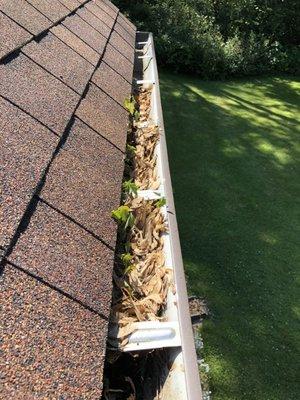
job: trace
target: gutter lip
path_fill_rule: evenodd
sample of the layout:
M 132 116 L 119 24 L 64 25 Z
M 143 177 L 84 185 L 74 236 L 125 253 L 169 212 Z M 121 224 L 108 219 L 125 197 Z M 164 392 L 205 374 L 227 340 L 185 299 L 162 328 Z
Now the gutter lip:
M 178 310 L 179 326 L 182 344 L 181 345 L 183 355 L 184 367 L 184 372 L 186 384 L 188 400 L 202 400 L 202 392 L 193 332 L 188 302 L 188 296 L 182 256 L 174 201 L 168 156 L 166 138 L 160 92 L 159 80 L 153 35 L 151 32 L 137 31 L 137 34 L 142 34 L 147 35 L 152 46 L 152 52 L 156 90 L 155 93 L 157 105 L 157 112 L 159 121 L 161 150 L 162 169 L 164 178 L 164 184 L 165 194 L 168 205 L 168 209 L 169 233 L 171 237 L 171 248 L 174 260 L 174 276 L 176 284 L 176 288 L 178 293 Z

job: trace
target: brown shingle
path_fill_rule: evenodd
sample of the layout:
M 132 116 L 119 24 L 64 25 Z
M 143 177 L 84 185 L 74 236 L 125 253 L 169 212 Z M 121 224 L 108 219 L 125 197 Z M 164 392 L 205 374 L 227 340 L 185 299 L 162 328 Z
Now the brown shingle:
M 76 224 L 43 203 L 39 203 L 30 221 L 28 228 L 20 237 L 9 258 L 10 261 L 54 286 L 86 305 L 107 317 L 109 316 L 112 285 L 113 252 L 97 239 Z M 88 193 L 82 193 L 84 197 Z
M 12 20 L 5 15 L 0 11 L 0 38 L 1 36 L 0 45 L 0 59 L 17 48 L 30 39 L 33 36 L 25 30 L 19 26 Z
M 115 19 L 106 13 L 93 2 L 90 2 L 86 4 L 85 7 L 98 18 L 102 21 L 110 28 L 112 28 Z
M 122 22 L 118 17 L 118 21 L 115 25 L 114 30 L 117 31 L 120 36 L 128 42 L 130 46 L 134 48 L 135 46 L 135 33 L 128 27 L 129 28 L 125 28 L 122 26 Z
M 43 14 L 53 22 L 56 22 L 64 17 L 70 13 L 70 11 L 62 4 L 57 0 L 50 0 L 52 1 L 44 0 L 25 0 L 27 1 L 31 4 L 39 11 Z
M 76 0 L 59 0 L 63 5 L 71 11 L 73 11 L 80 6 L 81 3 Z
M 52 165 L 48 174 L 46 182 L 41 195 L 46 201 L 69 216 L 109 244 L 114 247 L 116 238 L 116 225 L 110 216 L 111 210 L 117 208 L 120 202 L 120 194 L 124 163 L 123 154 L 81 122 L 77 120 L 71 132 L 70 137 L 66 144 L 66 150 L 61 152 Z
M 36 35 L 42 31 L 47 29 L 51 26 L 52 22 L 35 9 L 35 8 L 24 0 L 0 0 L 0 10 L 33 34 Z
M 104 36 L 107 38 L 110 34 L 111 30 L 112 29 L 103 22 L 103 21 L 98 18 L 93 14 L 85 7 L 78 10 L 77 13 L 80 17 L 93 27 Z
M 120 24 L 124 29 L 129 31 L 129 33 L 135 36 L 137 29 L 133 23 L 126 17 L 121 13 L 119 13 L 118 17 L 118 21 Z
M 97 64 L 100 57 L 98 53 L 89 46 L 77 36 L 69 30 L 60 24 L 52 28 L 50 31 L 75 51 L 81 55 L 88 61 L 95 66 Z
M 82 95 L 82 93 L 94 69 L 92 65 L 74 51 L 51 33 L 49 33 L 38 43 L 32 41 L 22 49 L 23 52 L 54 75 Z
M 73 15 L 63 20 L 63 25 L 79 37 L 86 43 L 101 55 L 103 51 L 106 44 L 107 39 L 93 28 L 77 15 Z
M 122 76 L 118 74 L 113 70 L 106 64 L 103 61 L 95 72 L 92 79 L 92 82 L 102 89 L 117 101 L 123 106 L 125 98 L 127 98 L 131 93 L 131 84 L 126 81 Z M 115 82 L 112 86 L 111 82 Z
M 120 182 L 124 167 L 124 156 L 120 151 L 115 148 L 98 134 L 91 129 L 83 122 L 76 118 L 67 141 L 64 145 L 64 150 L 78 157 L 84 164 L 94 166 L 102 174 L 106 181 L 111 180 L 111 183 L 117 187 L 120 187 Z
M 115 18 L 117 14 L 118 10 L 116 9 L 114 9 L 106 4 L 101 0 L 93 0 L 94 3 L 103 10 L 109 15 L 113 18 Z
M 97 315 L 91 312 L 59 293 L 11 266 L 7 264 L 0 278 L 1 308 L 1 322 L 0 327 L 1 345 L 1 358 L 0 362 L 1 376 L 1 399 L 5 400 L 76 399 L 94 400 L 101 398 L 102 379 L 107 322 Z
M 44 170 L 48 164 L 55 148 L 58 142 L 58 138 L 50 131 L 45 128 L 29 116 L 0 97 L 0 133 L 1 131 L 0 146 L 1 150 L 0 155 L 1 206 L 0 219 L 0 244 L 4 247 L 8 245 L 20 221 L 35 188 L 39 181 Z
M 110 1 L 108 0 L 102 0 L 103 4 L 104 3 L 111 8 L 117 12 L 120 10 Z
M 113 143 L 123 151 L 125 148 L 127 124 L 128 120 L 127 113 L 119 104 L 110 98 L 98 88 L 94 85 L 91 85 L 84 100 L 81 103 L 76 112 L 77 116 L 107 139 Z
M 131 83 L 132 81 L 133 68 L 133 64 L 131 63 L 123 56 L 109 44 L 108 43 L 103 59 L 108 65 L 121 75 L 129 82 Z
M 116 31 L 113 31 L 112 35 L 111 35 L 109 43 L 113 46 L 122 54 L 132 63 L 134 62 L 134 48 L 129 45 L 127 41 L 120 36 Z
M 79 100 L 79 96 L 66 86 L 32 61 L 28 59 L 25 55 L 21 54 L 6 65 L 0 65 L 0 94 L 23 108 L 23 109 L 53 130 L 58 134 L 62 134 Z

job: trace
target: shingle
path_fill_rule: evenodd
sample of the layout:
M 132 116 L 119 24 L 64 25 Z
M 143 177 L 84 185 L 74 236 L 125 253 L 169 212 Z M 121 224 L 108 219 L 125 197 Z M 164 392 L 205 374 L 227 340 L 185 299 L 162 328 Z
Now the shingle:
M 118 10 L 116 9 L 114 9 L 106 4 L 101 0 L 93 0 L 94 3 L 103 10 L 109 15 L 113 18 L 115 18 L 117 14 Z
M 73 11 L 80 6 L 81 3 L 76 0 L 59 0 L 63 5 L 71 11 Z
M 102 21 L 110 28 L 112 28 L 115 19 L 106 13 L 99 7 L 93 2 L 90 2 L 86 4 L 85 7 L 98 18 Z
M 9 258 L 11 262 L 42 279 L 46 282 L 56 287 L 83 304 L 108 317 L 110 310 L 110 303 L 112 287 L 112 273 L 114 252 L 79 226 L 43 203 L 39 203 L 26 230 L 20 237 Z M 83 192 L 81 196 L 87 196 Z
M 135 25 L 126 17 L 121 13 L 119 13 L 118 17 L 118 21 L 122 26 L 124 29 L 130 31 L 128 32 L 134 36 L 135 36 L 137 29 Z
M 62 4 L 57 0 L 50 0 L 52 1 L 44 0 L 25 0 L 27 1 L 31 4 L 39 11 L 43 14 L 53 22 L 56 22 L 64 17 L 70 13 L 70 11 Z
M 79 37 L 86 43 L 101 55 L 103 52 L 107 40 L 104 36 L 99 33 L 89 25 L 77 15 L 73 15 L 63 20 L 63 25 Z
M 98 53 L 89 46 L 77 36 L 69 30 L 60 24 L 52 28 L 50 31 L 66 44 L 70 47 L 75 51 L 81 55 L 88 61 L 94 65 L 97 64 L 100 57 Z
M 1 36 L 0 45 L 0 59 L 9 53 L 13 51 L 27 41 L 33 36 L 22 28 L 9 18 L 0 12 L 0 38 Z
M 115 32 L 116 30 L 120 36 L 124 38 L 134 49 L 135 45 L 135 35 L 130 28 L 126 28 L 126 30 L 119 21 L 121 20 L 119 18 L 118 21 L 115 25 L 114 28 Z
M 120 10 L 110 1 L 108 0 L 102 0 L 103 4 L 104 3 L 111 8 L 117 12 Z
M 58 138 L 50 131 L 45 128 L 29 116 L 0 97 L 0 133 L 1 131 L 0 144 L 1 149 L 0 156 L 1 205 L 0 222 L 0 244 L 4 247 L 8 245 L 21 219 L 34 190 L 39 181 L 44 170 L 47 166 L 54 150 L 58 142 Z
M 15 59 L 4 65 L 0 65 L 0 94 L 20 106 L 27 112 L 52 129 L 58 134 L 62 134 L 79 100 L 79 96 L 66 86 L 32 61 L 28 59 L 25 55 L 21 54 Z
M 77 116 L 110 141 L 123 151 L 125 150 L 126 134 L 128 119 L 127 113 L 119 104 L 109 97 L 94 85 L 91 85 L 85 98 L 81 103 L 76 112 Z
M 122 178 L 124 166 L 124 155 L 110 144 L 98 134 L 87 126 L 84 122 L 76 118 L 67 141 L 64 145 L 63 149 L 68 152 L 78 157 L 85 165 L 90 165 L 99 170 L 99 173 L 102 174 L 105 180 L 110 180 L 113 185 L 119 187 Z
M 107 38 L 110 34 L 111 30 L 112 29 L 103 22 L 103 21 L 98 18 L 93 14 L 85 7 L 78 10 L 77 13 L 80 17 L 93 27 L 104 36 Z
M 119 206 L 124 162 L 123 154 L 82 123 L 77 123 L 71 133 L 74 137 L 66 146 L 66 150 L 62 151 L 51 166 L 46 182 L 41 194 L 42 198 L 80 224 L 110 245 L 114 247 L 116 239 L 116 225 L 111 216 L 111 211 Z M 90 155 L 94 158 L 94 162 L 87 160 Z M 97 148 L 91 148 L 94 144 Z
M 35 8 L 24 0 L 0 0 L 0 10 L 4 12 L 8 16 L 33 34 L 36 35 L 42 31 L 47 29 L 51 26 L 52 22 L 35 9 Z
M 132 63 L 134 62 L 134 48 L 129 45 L 129 44 L 115 31 L 114 30 L 110 38 L 109 43 L 113 46 L 122 54 Z
M 131 83 L 132 81 L 133 68 L 133 64 L 131 63 L 123 56 L 109 44 L 108 43 L 103 59 L 108 65 L 121 75 L 129 82 Z
M 131 84 L 126 81 L 122 76 L 118 74 L 113 70 L 106 64 L 103 61 L 95 72 L 92 79 L 92 82 L 102 89 L 117 101 L 123 106 L 125 98 L 131 94 Z M 110 83 L 114 82 L 114 84 Z
M 82 95 L 82 93 L 94 69 L 92 65 L 74 51 L 51 33 L 48 33 L 41 41 L 37 43 L 34 41 L 31 42 L 22 49 L 23 52 L 37 63 L 42 66 L 73 89 Z
M 58 292 L 11 266 L 7 264 L 0 278 L 1 306 L 1 322 L 0 326 L 1 346 L 1 358 L 0 362 L 1 376 L 1 399 L 22 400 L 59 399 L 76 399 L 95 400 L 101 397 L 102 380 L 107 324 L 101 317 L 79 305 Z

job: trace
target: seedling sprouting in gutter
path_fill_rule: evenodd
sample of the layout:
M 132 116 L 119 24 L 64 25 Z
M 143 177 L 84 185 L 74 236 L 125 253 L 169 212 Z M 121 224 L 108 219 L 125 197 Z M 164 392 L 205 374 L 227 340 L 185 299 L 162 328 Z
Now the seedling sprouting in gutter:
M 122 205 L 117 209 L 112 211 L 111 215 L 123 229 L 125 232 L 127 228 L 131 228 L 134 225 L 135 219 L 130 208 L 126 205 Z
M 129 253 L 125 253 L 121 255 L 121 259 L 123 263 L 124 267 L 124 273 L 125 275 L 132 271 L 135 267 L 133 263 L 132 264 L 133 256 Z
M 130 114 L 135 121 L 138 121 L 140 117 L 140 114 L 137 109 L 137 103 L 134 97 L 135 96 L 131 96 L 127 98 L 125 98 L 124 102 L 124 106 L 125 108 Z
M 164 206 L 165 204 L 166 206 L 166 199 L 163 197 L 161 198 L 155 202 L 155 206 L 158 208 L 160 208 Z
M 136 152 L 136 147 L 129 144 L 127 144 L 126 147 L 126 152 L 129 157 L 134 157 L 134 156 Z
M 138 186 L 134 183 L 132 179 L 130 179 L 128 180 L 123 182 L 123 185 L 122 185 L 124 193 L 129 195 L 133 197 L 137 196 L 138 188 Z

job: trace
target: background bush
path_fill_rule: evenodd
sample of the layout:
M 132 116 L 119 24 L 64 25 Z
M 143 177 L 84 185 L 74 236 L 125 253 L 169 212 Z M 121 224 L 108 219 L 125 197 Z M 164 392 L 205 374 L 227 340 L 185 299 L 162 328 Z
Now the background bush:
M 279 73 L 299 74 L 299 54 L 300 34 L 299 5 L 298 0 L 130 0 L 115 0 L 114 2 L 137 26 L 141 30 L 152 31 L 155 36 L 156 48 L 159 64 L 170 67 L 174 70 L 195 73 L 204 78 L 221 78 L 229 76 L 237 76 Z

